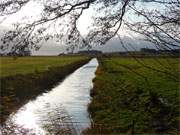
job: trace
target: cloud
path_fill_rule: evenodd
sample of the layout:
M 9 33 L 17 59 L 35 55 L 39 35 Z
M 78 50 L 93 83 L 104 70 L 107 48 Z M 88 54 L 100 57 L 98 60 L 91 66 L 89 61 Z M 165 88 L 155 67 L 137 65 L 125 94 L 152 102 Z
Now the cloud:
M 58 43 L 52 40 L 47 42 L 42 43 L 42 47 L 37 51 L 32 50 L 32 55 L 57 55 L 61 53 L 66 52 L 66 49 L 68 46 L 61 44 L 63 43 Z M 136 36 L 137 37 L 131 38 L 127 36 L 122 37 L 122 38 L 125 44 L 129 51 L 135 50 L 133 49 L 140 50 L 140 49 L 145 47 L 148 48 L 153 48 L 152 44 L 149 43 L 138 39 L 140 38 Z M 118 38 L 112 38 L 112 39 L 105 44 L 106 45 L 98 46 L 93 46 L 92 49 L 96 50 L 100 50 L 104 52 L 120 52 L 126 51 L 121 44 Z M 9 29 L 6 27 L 0 27 L 0 35 L 2 35 L 3 31 Z M 79 49 L 77 49 L 76 52 L 79 51 Z M 86 49 L 81 49 L 81 50 L 85 50 Z M 133 47 L 133 48 L 131 47 L 132 45 Z
M 42 47 L 39 51 L 33 51 L 33 55 L 57 55 L 66 51 L 66 47 L 69 47 L 67 46 L 62 45 L 55 43 L 57 42 L 49 41 L 51 42 L 44 43 Z M 92 49 L 95 50 L 99 50 L 105 52 L 121 52 L 126 51 L 120 43 L 118 38 L 114 38 L 112 39 L 104 45 L 100 46 L 93 46 Z M 139 50 L 142 48 L 153 48 L 153 45 L 147 42 L 140 40 L 137 38 L 132 39 L 132 38 L 127 37 L 123 37 L 123 40 L 125 44 L 129 51 L 134 51 L 134 49 L 138 51 Z M 76 52 L 80 50 L 78 48 Z M 87 50 L 85 49 L 80 49 L 83 50 Z M 131 47 L 132 44 L 133 48 Z M 131 45 L 129 45 L 130 43 Z

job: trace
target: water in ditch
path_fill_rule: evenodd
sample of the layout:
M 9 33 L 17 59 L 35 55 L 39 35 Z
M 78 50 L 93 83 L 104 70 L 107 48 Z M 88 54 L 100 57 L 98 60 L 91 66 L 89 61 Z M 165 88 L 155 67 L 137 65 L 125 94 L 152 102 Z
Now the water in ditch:
M 23 106 L 15 113 L 10 115 L 7 121 L 9 125 L 13 124 L 13 128 L 16 128 L 16 132 L 26 132 L 30 134 L 32 133 L 39 134 L 63 134 L 61 133 L 68 134 L 80 134 L 86 128 L 90 126 L 91 121 L 87 110 L 88 104 L 90 101 L 90 90 L 92 89 L 93 85 L 92 81 L 95 76 L 95 72 L 97 68 L 98 64 L 97 59 L 94 58 L 88 63 L 78 69 L 73 73 L 66 77 L 66 78 L 50 91 L 39 96 L 34 100 L 29 102 Z

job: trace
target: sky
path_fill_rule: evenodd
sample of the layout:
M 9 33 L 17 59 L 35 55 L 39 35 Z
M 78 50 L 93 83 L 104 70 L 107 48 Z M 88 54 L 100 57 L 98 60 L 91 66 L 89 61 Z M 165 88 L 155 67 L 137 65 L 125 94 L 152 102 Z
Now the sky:
M 22 19 L 26 20 L 25 16 L 30 17 L 31 17 L 31 20 L 36 19 L 41 11 L 42 8 L 41 5 L 37 5 L 37 3 L 31 2 L 25 6 L 18 12 L 8 17 L 0 25 L 0 32 L 2 33 L 3 30 L 8 30 L 12 28 L 12 24 L 18 22 L 22 22 Z M 39 51 L 32 51 L 34 55 L 56 55 L 65 51 L 66 51 L 66 46 L 61 43 L 59 43 L 52 41 L 47 41 L 49 42 L 45 42 L 41 43 L 43 44 Z M 84 11 L 84 12 L 80 18 L 78 22 L 78 26 L 77 26 L 82 35 L 86 35 L 88 32 L 87 33 L 88 28 L 91 24 L 92 22 L 91 17 L 93 13 L 93 10 L 90 6 L 90 9 Z M 0 17 L 0 21 L 4 19 L 4 17 Z
M 40 13 L 42 9 L 41 5 L 37 5 L 37 3 L 31 2 L 25 6 L 17 13 L 12 15 L 6 19 L 3 23 L 1 23 L 0 31 L 3 29 L 11 29 L 11 24 L 15 23 L 19 21 L 22 22 L 22 19 L 26 20 L 30 20 L 37 19 L 39 14 Z M 58 55 L 58 54 L 63 52 L 66 51 L 66 46 L 61 43 L 58 43 L 54 41 L 49 41 L 47 42 L 43 42 L 43 46 L 41 47 L 39 51 L 33 51 L 33 55 Z M 92 24 L 92 22 L 93 22 L 91 17 L 95 14 L 93 7 L 90 6 L 90 8 L 86 10 L 84 10 L 82 15 L 79 20 L 77 26 L 82 35 L 86 35 L 88 32 L 88 26 L 89 28 Z M 112 39 L 106 44 L 102 46 L 97 46 L 92 48 L 95 49 L 101 50 L 104 52 L 125 51 L 124 50 L 120 44 L 120 43 L 116 37 Z M 122 27 L 119 32 L 121 35 L 123 39 L 124 39 L 131 44 L 132 40 L 131 38 L 126 38 L 131 34 L 123 27 Z M 135 45 L 139 50 L 141 47 L 142 42 L 135 38 L 134 37 L 133 42 L 136 43 Z M 154 5 L 148 5 L 149 8 L 156 6 Z M 26 16 L 31 17 L 31 19 L 23 18 Z M 1 16 L 0 20 L 3 19 Z M 147 43 L 143 43 L 144 45 Z M 132 14 L 131 17 L 133 18 Z
M 3 22 L 1 25 L 1 26 L 6 27 L 10 27 L 11 25 L 12 24 L 17 22 L 21 22 L 24 18 L 25 16 L 29 17 L 33 17 L 30 20 L 36 19 L 41 12 L 42 8 L 42 6 L 37 4 L 38 3 L 31 2 L 29 3 L 25 6 L 18 12 L 14 14 L 9 17 L 4 21 Z M 92 22 L 91 17 L 93 14 L 93 10 L 91 6 L 89 9 L 85 10 L 81 17 L 80 18 L 78 22 L 78 27 L 82 34 L 87 34 L 87 30 L 89 26 L 90 26 Z M 0 20 L 4 19 L 2 18 L 4 17 L 0 17 Z

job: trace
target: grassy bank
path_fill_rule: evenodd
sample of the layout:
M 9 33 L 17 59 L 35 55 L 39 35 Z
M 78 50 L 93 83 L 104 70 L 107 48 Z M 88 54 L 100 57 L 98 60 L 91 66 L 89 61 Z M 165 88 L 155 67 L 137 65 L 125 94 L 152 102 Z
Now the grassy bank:
M 94 124 L 91 129 L 87 131 L 93 134 L 97 133 L 112 134 L 117 134 L 131 132 L 132 134 L 133 130 L 135 134 L 142 133 L 160 134 L 161 133 L 173 134 L 177 134 L 178 130 L 179 120 L 179 105 L 180 101 L 179 96 L 179 82 L 177 81 L 179 78 L 179 60 L 173 59 L 169 59 L 157 58 L 158 62 L 151 58 L 139 58 L 138 60 L 142 61 L 147 66 L 157 69 L 161 70 L 163 72 L 158 72 L 155 70 L 150 69 L 143 66 L 138 62 L 132 58 L 121 58 L 116 57 L 112 58 L 103 58 L 99 59 L 100 66 L 96 72 L 96 77 L 94 80 L 94 87 L 92 91 L 91 90 L 92 101 L 89 107 L 89 111 L 93 120 Z M 172 74 L 163 74 L 167 72 Z
M 0 80 L 1 84 L 1 104 L 0 108 L 1 118 L 1 123 L 5 121 L 9 114 L 16 110 L 30 99 L 36 98 L 35 97 L 39 94 L 40 94 L 49 90 L 66 76 L 71 73 L 76 69 L 86 63 L 89 59 L 86 57 L 23 57 L 16 59 L 9 57 L 2 57 L 1 60 L 1 76 Z
M 46 57 L 37 57 L 33 56 L 35 57 L 17 57 L 19 58 L 11 57 L 0 57 L 0 78 L 9 76 L 13 76 L 19 74 L 26 74 L 40 72 L 48 71 L 49 68 L 56 67 L 61 67 L 72 63 L 77 61 L 84 60 L 85 57 L 77 56 L 72 57 L 68 56 L 55 57 L 51 56 L 53 57 L 44 56 Z

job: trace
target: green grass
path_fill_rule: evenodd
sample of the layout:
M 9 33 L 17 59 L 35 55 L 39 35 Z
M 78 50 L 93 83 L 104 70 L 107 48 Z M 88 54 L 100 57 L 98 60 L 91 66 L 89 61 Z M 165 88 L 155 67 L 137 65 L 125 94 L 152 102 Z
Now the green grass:
M 178 80 L 179 80 L 180 71 L 179 66 L 179 59 L 175 59 L 171 58 L 167 59 L 159 58 L 155 61 L 154 59 L 150 58 L 139 58 L 140 62 L 145 63 L 145 66 L 149 66 L 155 70 L 150 69 L 143 66 L 134 59 L 132 58 L 121 58 L 115 57 L 113 58 L 104 58 L 100 59 L 100 65 L 96 73 L 96 77 L 94 81 L 94 88 L 91 93 L 93 98 L 91 103 L 89 106 L 89 111 L 93 120 L 95 125 L 98 124 L 102 124 L 102 132 L 107 134 L 110 133 L 125 133 L 133 129 L 134 129 L 135 133 L 168 133 L 176 134 L 177 129 L 179 124 L 179 105 L 180 101 L 179 97 L 180 87 Z M 96 132 L 92 128 L 90 132 Z M 163 72 L 169 73 L 171 74 L 164 74 Z M 161 72 L 157 72 L 156 70 L 160 70 Z
M 12 112 L 16 111 L 19 108 L 29 100 L 36 99 L 37 95 L 41 94 L 50 90 L 66 77 L 68 75 L 73 72 L 78 68 L 85 64 L 89 61 L 89 57 L 73 56 L 66 56 L 62 57 L 21 57 L 17 59 L 15 59 L 12 57 L 1 57 L 1 67 L 0 72 L 1 70 L 0 84 L 1 82 L 0 89 L 1 93 L 0 96 L 1 100 L 0 105 L 0 124 L 4 122 Z
M 17 58 L 11 57 L 0 57 L 0 77 L 4 77 L 11 76 L 19 74 L 25 74 L 37 72 L 42 72 L 46 71 L 51 67 L 61 67 L 72 63 L 77 61 L 85 59 L 85 57 L 78 56 L 74 57 L 67 56 L 62 57 L 63 56 L 59 57 L 20 57 L 16 59 Z

